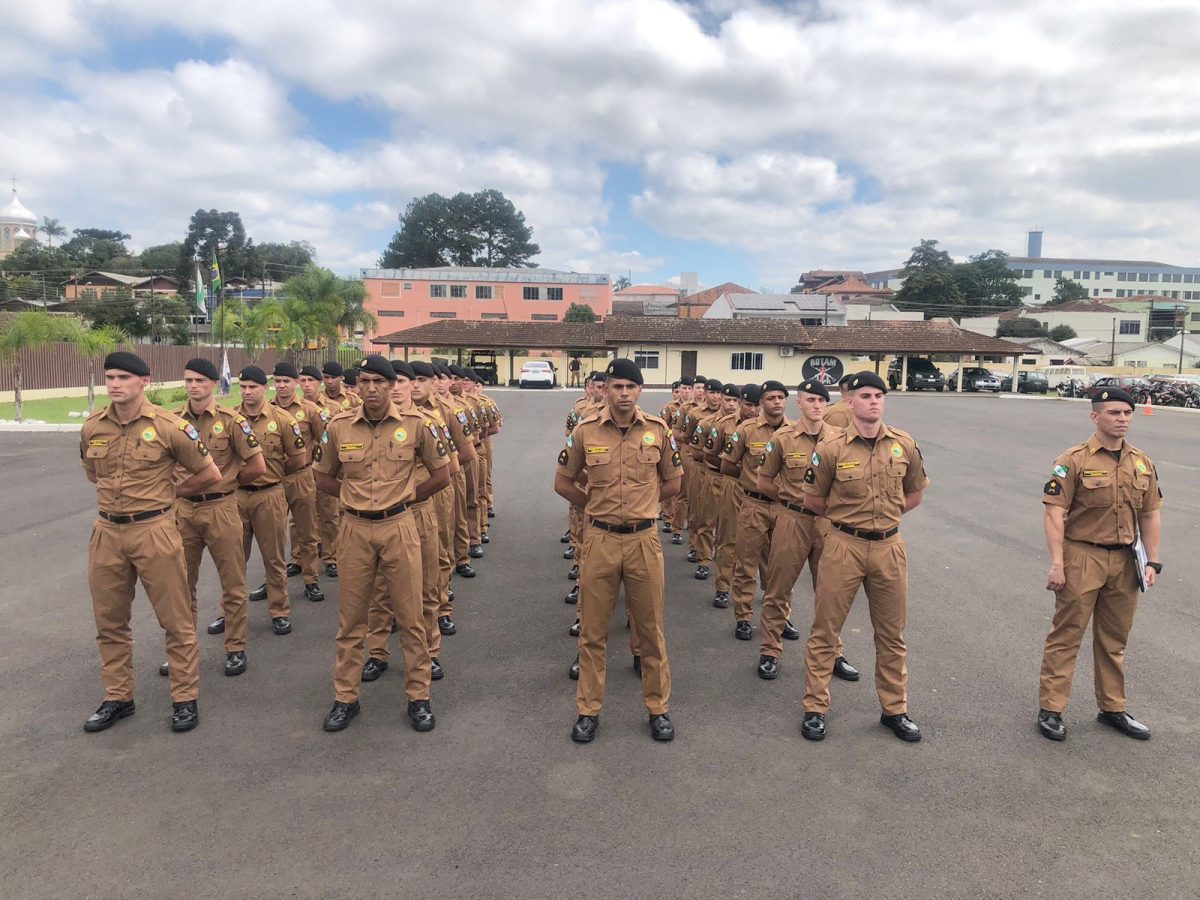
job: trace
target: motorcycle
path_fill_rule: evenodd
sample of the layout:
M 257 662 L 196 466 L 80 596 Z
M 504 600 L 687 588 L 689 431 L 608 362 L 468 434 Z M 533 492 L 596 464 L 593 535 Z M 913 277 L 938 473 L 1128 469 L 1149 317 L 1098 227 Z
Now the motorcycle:
M 1087 386 L 1083 381 L 1076 379 L 1069 379 L 1059 383 L 1056 388 L 1059 398 L 1083 398 Z

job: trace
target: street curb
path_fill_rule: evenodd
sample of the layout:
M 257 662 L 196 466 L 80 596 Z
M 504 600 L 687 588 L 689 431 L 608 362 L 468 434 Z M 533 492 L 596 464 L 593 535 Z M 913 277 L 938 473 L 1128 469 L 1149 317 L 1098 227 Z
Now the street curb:
M 51 423 L 5 422 L 0 424 L 0 433 L 71 433 L 80 431 L 83 423 L 76 424 L 70 423 L 53 424 Z

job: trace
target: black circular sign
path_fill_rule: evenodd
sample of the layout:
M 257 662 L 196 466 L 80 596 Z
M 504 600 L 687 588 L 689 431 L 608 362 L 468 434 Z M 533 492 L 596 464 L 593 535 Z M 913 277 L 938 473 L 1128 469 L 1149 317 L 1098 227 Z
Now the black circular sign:
M 812 356 L 805 360 L 802 367 L 802 373 L 805 380 L 815 380 L 827 386 L 835 385 L 843 375 L 844 369 L 841 360 L 835 356 Z

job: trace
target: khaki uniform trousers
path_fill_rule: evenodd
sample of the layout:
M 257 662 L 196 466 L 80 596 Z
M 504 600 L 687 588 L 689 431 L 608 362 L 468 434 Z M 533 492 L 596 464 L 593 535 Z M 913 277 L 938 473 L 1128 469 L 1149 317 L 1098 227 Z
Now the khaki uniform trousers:
M 760 578 L 765 583 L 767 566 L 781 504 L 765 502 L 752 497 L 744 496 L 739 510 L 731 597 L 736 621 L 753 621 L 753 605 Z
M 285 537 L 287 526 L 287 503 L 283 489 L 272 487 L 261 491 L 238 491 L 238 503 L 243 529 L 243 548 L 245 559 L 249 562 L 252 538 L 258 545 L 264 566 L 269 614 L 273 618 L 290 616 L 290 600 L 288 592 L 285 557 Z
M 730 591 L 734 562 L 737 531 L 737 522 L 742 501 L 744 497 L 744 490 L 735 477 L 719 476 L 716 533 L 715 539 L 716 591 L 726 592 Z
M 827 713 L 830 705 L 829 683 L 838 653 L 839 637 L 858 589 L 862 585 L 867 595 L 876 651 L 876 688 L 883 713 L 890 716 L 907 713 L 907 684 L 906 647 L 903 633 L 906 624 L 907 562 L 904 540 L 898 535 L 881 541 L 869 541 L 851 536 L 831 527 L 826 537 L 817 577 L 814 618 L 806 649 L 807 680 L 803 708 L 807 712 Z
M 439 543 L 435 507 L 431 498 L 411 507 L 420 541 L 421 583 L 421 600 L 423 621 L 430 658 L 440 655 L 441 635 L 437 625 L 439 602 L 437 591 L 439 573 L 438 564 Z M 368 657 L 385 661 L 391 656 L 388 646 L 393 622 L 400 623 L 390 608 L 386 578 L 381 570 L 375 578 L 375 587 L 369 607 L 365 647 Z
M 1124 665 L 1125 649 L 1136 611 L 1138 596 L 1136 565 L 1128 550 L 1109 550 L 1068 540 L 1064 544 L 1064 567 L 1066 587 L 1057 593 L 1052 626 L 1046 640 L 1040 679 L 1039 702 L 1042 709 L 1062 713 L 1067 709 L 1077 657 L 1088 622 L 1092 618 L 1095 694 L 1098 709 L 1109 712 L 1124 712 L 1126 708 Z
M 762 642 L 759 654 L 779 659 L 783 654 L 782 632 L 792 612 L 792 593 L 802 569 L 807 562 L 815 592 L 821 555 L 830 526 L 828 519 L 792 510 L 781 503 L 770 542 L 770 555 L 765 568 L 764 581 L 764 598 L 760 618 Z M 835 658 L 845 655 L 839 632 Z
M 106 701 L 128 701 L 134 698 L 132 629 L 130 625 L 136 581 L 140 579 L 165 637 L 172 702 L 197 700 L 199 683 L 199 656 L 194 619 L 189 606 L 186 569 L 182 544 L 172 511 L 145 522 L 118 525 L 99 519 L 93 528 L 88 547 L 88 571 Z
M 339 498 L 318 490 L 316 498 L 316 511 L 320 544 L 320 557 L 323 564 L 336 564 L 336 538 L 341 515 Z
M 569 508 L 569 520 L 570 544 L 575 550 L 575 563 L 579 564 L 582 558 L 585 527 L 585 517 L 583 511 L 572 504 Z
M 196 590 L 203 553 L 206 547 L 218 571 L 222 592 L 220 611 L 225 620 L 224 642 L 226 653 L 246 650 L 248 610 L 243 532 L 237 497 L 232 495 L 196 504 L 186 500 L 179 500 L 176 507 L 176 521 L 182 541 L 185 556 L 192 617 L 195 623 L 198 613 L 198 602 Z
M 469 526 L 467 520 L 467 471 L 472 466 L 468 464 L 462 466 L 458 474 L 452 477 L 452 487 L 454 494 L 454 523 L 453 558 L 455 566 L 470 563 L 469 550 L 471 542 Z
M 306 584 L 316 584 L 318 580 L 317 563 L 318 556 L 317 551 L 318 536 L 317 527 L 317 491 L 312 467 L 308 466 L 301 471 L 285 475 L 283 482 L 286 500 L 291 516 L 290 538 L 291 542 L 291 559 L 301 566 L 303 579 Z
M 670 693 L 670 675 L 664 631 L 664 573 L 661 543 L 655 528 L 627 535 L 615 534 L 590 526 L 586 531 L 581 569 L 579 610 L 581 625 L 579 645 L 580 675 L 577 693 L 577 715 L 598 716 L 602 708 L 606 671 L 606 652 L 609 624 L 623 583 L 632 630 L 636 636 L 636 650 L 642 661 L 642 681 L 645 706 L 651 716 L 667 713 Z
M 691 485 L 691 473 L 692 465 L 688 458 L 681 455 L 683 466 L 683 476 L 679 494 L 672 500 L 671 525 L 673 534 L 681 534 L 686 524 L 689 507 L 688 498 Z
M 433 496 L 437 521 L 438 539 L 438 576 L 437 580 L 438 616 L 451 616 L 453 611 L 449 596 L 449 588 L 454 566 L 455 496 L 453 485 L 447 485 Z
M 480 457 L 477 456 L 475 461 L 465 466 L 466 494 L 466 518 L 470 545 L 475 546 L 481 544 L 480 513 Z M 479 453 L 481 447 L 477 446 L 475 452 Z
M 719 485 L 717 481 L 718 476 L 702 464 L 697 464 L 694 476 L 694 490 L 692 518 L 695 524 L 694 529 L 690 521 L 689 526 L 695 536 L 695 547 L 698 565 L 711 565 L 714 551 Z
M 477 459 L 477 474 L 476 472 L 478 532 L 480 536 L 487 534 L 489 529 L 489 521 L 487 517 L 488 502 L 487 497 L 487 481 L 489 465 L 489 460 L 487 456 L 481 454 Z M 486 443 L 481 445 L 480 450 L 484 450 Z
M 484 439 L 486 450 L 486 468 L 485 485 L 486 507 L 485 511 L 494 507 L 494 493 L 492 480 L 493 460 L 494 459 L 492 437 L 489 436 Z M 485 517 L 485 529 L 486 531 L 487 521 Z
M 689 550 L 694 550 L 698 552 L 698 530 L 701 518 L 701 502 L 699 498 L 702 483 L 708 471 L 706 465 L 692 459 L 690 463 L 691 469 L 688 479 L 687 499 L 688 513 L 687 520 L 688 542 Z M 686 450 L 682 452 L 685 457 L 690 459 L 690 452 Z
M 357 701 L 360 689 L 369 606 L 376 595 L 376 577 L 382 575 L 386 598 L 399 626 L 398 635 L 405 666 L 405 692 L 408 700 L 427 700 L 430 696 L 431 669 L 421 605 L 421 551 L 415 516 L 411 509 L 391 518 L 379 521 L 364 520 L 348 513 L 343 516 L 338 535 L 340 596 L 334 677 L 336 700 L 348 703 Z

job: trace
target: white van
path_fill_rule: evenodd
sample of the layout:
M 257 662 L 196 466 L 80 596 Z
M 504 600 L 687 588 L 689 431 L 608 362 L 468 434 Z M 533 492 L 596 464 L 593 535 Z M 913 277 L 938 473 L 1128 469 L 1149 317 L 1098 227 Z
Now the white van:
M 1076 365 L 1056 365 L 1044 367 L 1038 370 L 1046 376 L 1049 388 L 1056 388 L 1059 383 L 1073 379 L 1082 381 L 1086 383 L 1091 380 L 1085 367 Z

